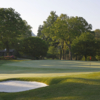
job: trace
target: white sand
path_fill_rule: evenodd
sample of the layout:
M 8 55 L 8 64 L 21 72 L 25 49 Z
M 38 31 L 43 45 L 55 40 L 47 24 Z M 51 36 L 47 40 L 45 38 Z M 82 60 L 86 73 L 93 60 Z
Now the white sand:
M 0 82 L 0 92 L 18 92 L 25 91 L 38 88 L 47 86 L 49 86 L 43 83 L 33 81 L 35 82 L 21 81 L 9 80 L 11 81 L 6 81 Z

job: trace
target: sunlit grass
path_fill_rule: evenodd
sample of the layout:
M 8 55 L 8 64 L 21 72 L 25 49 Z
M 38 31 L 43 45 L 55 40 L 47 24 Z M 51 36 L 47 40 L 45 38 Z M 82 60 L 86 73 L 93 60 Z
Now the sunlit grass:
M 17 61 L 0 61 L 0 81 L 7 80 L 16 80 L 35 81 L 42 82 L 48 84 L 49 86 L 33 90 L 23 92 L 15 93 L 0 93 L 0 100 L 99 100 L 100 96 L 100 62 L 76 61 L 69 61 L 51 60 L 31 60 L 19 61 L 15 60 Z M 90 64 L 91 62 L 91 66 Z

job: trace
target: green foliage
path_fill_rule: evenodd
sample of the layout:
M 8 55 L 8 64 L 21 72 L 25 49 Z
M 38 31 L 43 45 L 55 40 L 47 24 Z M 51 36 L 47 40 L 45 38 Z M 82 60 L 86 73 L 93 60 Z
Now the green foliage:
M 53 26 L 53 28 L 55 35 L 59 38 L 60 38 L 65 41 L 70 42 L 68 44 L 73 41 L 74 38 L 75 40 L 76 36 L 78 36 L 83 32 L 90 31 L 92 28 L 91 24 L 88 24 L 86 20 L 84 18 L 80 17 L 70 17 L 65 14 L 61 14 L 60 17 L 58 17 Z
M 92 57 L 90 56 L 88 56 L 87 57 L 87 61 L 92 61 L 97 61 L 98 59 L 97 58 L 92 56 Z M 84 56 L 83 57 L 81 60 L 84 61 L 86 60 Z M 90 57 L 91 57 L 91 60 L 90 59 Z
M 93 32 L 95 32 L 95 38 L 98 40 L 100 40 L 100 29 L 97 29 Z
M 80 36 L 82 34 L 80 33 L 86 32 L 90 32 L 92 28 L 92 25 L 91 24 L 87 24 L 89 23 L 82 17 L 70 17 L 65 14 L 62 14 L 58 17 L 54 11 L 52 11 L 48 17 L 46 21 L 44 21 L 43 25 L 39 26 L 38 32 L 38 36 L 46 41 L 47 41 L 48 45 L 50 46 L 54 46 L 53 44 L 57 43 L 58 45 L 56 46 L 60 47 L 61 51 L 63 51 L 63 45 L 62 40 L 65 44 L 66 42 L 66 45 L 69 49 L 69 58 L 72 59 L 71 49 L 71 45 L 74 38 L 75 40 L 76 36 Z M 61 53 L 60 55 L 62 55 Z M 64 53 L 63 55 L 65 55 Z
M 52 11 L 51 10 L 50 14 L 46 20 L 47 21 L 44 21 L 42 33 L 43 33 L 47 36 L 51 36 L 51 32 L 53 35 L 53 31 L 50 31 L 54 22 L 56 21 L 58 16 L 57 17 L 56 12 Z
M 95 56 L 96 54 L 96 42 L 92 34 L 91 36 L 91 33 L 82 33 L 80 36 L 73 40 L 72 45 L 72 52 L 76 55 L 81 55 L 85 56 L 86 59 L 87 57 L 88 56 Z
M 7 49 L 7 53 L 9 54 L 9 49 L 14 48 L 16 48 L 15 44 L 17 44 L 19 39 L 24 38 L 22 37 L 27 37 L 31 36 L 31 28 L 24 19 L 23 21 L 22 18 L 21 19 L 20 14 L 13 9 L 11 8 L 0 8 L 0 42 L 1 40 L 4 47 L 5 48 Z
M 0 50 L 5 49 L 5 47 L 2 42 L 1 40 L 0 42 Z
M 76 36 L 80 36 L 82 32 L 86 32 L 91 30 L 92 28 L 91 24 L 88 24 L 86 20 L 84 18 L 80 17 L 70 17 L 65 14 L 61 14 L 60 17 L 58 17 L 56 21 L 54 23 L 52 29 L 54 31 L 54 35 L 59 39 L 64 40 L 62 41 L 66 42 L 67 47 L 68 45 L 69 51 L 69 55 L 70 59 L 72 59 L 71 56 L 71 44 L 74 38 L 75 40 Z
M 45 40 L 48 45 L 48 47 L 49 47 L 53 46 L 54 48 L 55 50 L 57 46 L 58 46 L 59 42 L 59 40 L 58 42 L 54 35 L 51 34 L 55 34 L 54 33 L 52 29 L 53 22 L 54 23 L 57 19 L 58 15 L 56 15 L 56 12 L 52 11 L 51 11 L 49 16 L 47 17 L 46 21 L 43 22 L 43 25 L 40 25 L 38 29 L 38 34 L 37 32 L 38 37 L 43 38 L 41 39 Z M 56 55 L 52 54 L 49 53 L 47 56 L 55 56 L 56 58 Z M 53 52 L 52 51 L 52 53 L 53 53 Z
M 100 56 L 98 55 L 96 55 L 96 58 L 99 62 L 100 60 Z
M 38 30 L 37 36 L 43 39 L 44 39 L 44 35 L 43 37 L 44 34 L 41 33 L 43 32 L 41 32 L 43 28 L 43 26 L 41 25 L 39 25 Z
M 22 48 L 22 52 L 27 55 L 38 58 L 41 57 L 42 57 L 46 56 L 48 48 L 48 47 L 45 41 L 37 37 L 30 37 L 23 40 Z
M 100 55 L 100 40 L 97 40 L 96 43 L 96 53 L 99 57 Z
M 39 35 L 37 36 L 43 39 L 49 44 L 51 41 L 52 43 L 52 36 L 51 35 L 53 34 L 50 34 L 54 32 L 52 31 L 50 31 L 54 22 L 55 22 L 58 16 L 57 17 L 56 12 L 52 11 L 51 10 L 50 14 L 46 20 L 46 21 L 43 22 L 43 25 L 40 25 L 38 31 L 37 35 Z
M 48 58 L 54 58 L 52 59 L 57 58 L 58 53 L 59 55 L 59 50 L 56 46 L 56 48 L 53 46 L 49 46 L 48 50 L 47 54 L 48 52 L 47 57 Z

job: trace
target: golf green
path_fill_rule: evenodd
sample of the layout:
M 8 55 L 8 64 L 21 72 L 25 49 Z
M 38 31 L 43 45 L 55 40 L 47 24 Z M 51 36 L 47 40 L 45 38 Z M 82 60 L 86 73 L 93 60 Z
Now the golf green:
M 98 61 L 78 61 L 60 60 L 22 60 L 6 61 L 2 61 L 1 59 L 0 64 L 0 79 L 1 81 L 6 80 L 16 80 L 35 81 L 42 82 L 48 84 L 49 86 L 33 90 L 31 90 L 23 92 L 15 93 L 0 93 L 0 100 L 99 100 L 100 96 L 100 62 Z

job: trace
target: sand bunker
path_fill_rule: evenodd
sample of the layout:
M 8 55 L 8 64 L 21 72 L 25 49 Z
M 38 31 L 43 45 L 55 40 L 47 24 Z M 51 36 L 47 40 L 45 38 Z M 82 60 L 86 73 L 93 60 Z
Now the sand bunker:
M 38 88 L 47 86 L 49 86 L 43 83 L 37 82 L 20 81 L 9 80 L 11 81 L 6 81 L 0 82 L 0 92 L 18 92 L 25 91 Z

